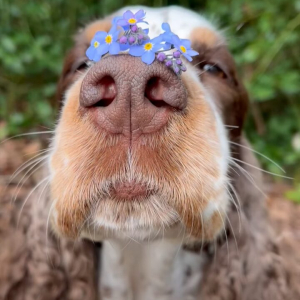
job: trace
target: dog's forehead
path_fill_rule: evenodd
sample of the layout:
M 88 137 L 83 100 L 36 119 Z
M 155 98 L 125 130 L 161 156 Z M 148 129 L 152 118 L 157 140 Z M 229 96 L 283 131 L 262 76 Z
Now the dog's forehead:
M 146 10 L 146 16 L 145 20 L 150 24 L 139 23 L 139 26 L 143 28 L 149 28 L 149 37 L 154 38 L 163 32 L 161 25 L 165 22 L 169 24 L 172 31 L 182 39 L 190 39 L 194 45 L 205 45 L 210 48 L 222 44 L 226 44 L 225 40 L 221 33 L 217 30 L 213 24 L 208 21 L 205 17 L 188 9 L 176 6 L 172 6 L 159 8 L 153 8 L 142 6 L 129 6 L 121 9 L 105 19 L 96 21 L 89 24 L 85 29 L 83 33 L 84 40 L 88 45 L 97 31 L 108 31 L 111 27 L 111 18 L 118 16 L 122 16 L 125 11 L 130 10 L 136 12 L 141 9 Z
M 115 15 L 122 15 L 126 10 L 130 10 L 134 12 L 139 11 L 137 10 L 142 9 L 146 11 L 146 16 L 145 20 L 149 23 L 149 26 L 145 24 L 140 24 L 141 27 L 149 27 L 149 35 L 151 39 L 157 36 L 162 33 L 161 24 L 165 22 L 169 23 L 172 31 L 182 39 L 190 39 L 195 42 L 215 43 L 222 38 L 220 34 L 214 26 L 205 18 L 199 14 L 192 11 L 191 10 L 176 6 L 172 6 L 159 8 L 153 8 L 142 6 L 130 6 L 120 9 Z

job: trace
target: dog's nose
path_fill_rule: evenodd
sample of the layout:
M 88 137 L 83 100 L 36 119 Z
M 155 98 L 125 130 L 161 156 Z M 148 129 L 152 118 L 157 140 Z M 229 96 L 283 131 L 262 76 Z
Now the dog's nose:
M 83 111 L 91 116 L 96 126 L 101 128 L 112 134 L 122 134 L 134 138 L 146 133 L 152 133 L 156 132 L 166 125 L 171 114 L 181 111 L 187 106 L 187 92 L 182 81 L 178 76 L 162 63 L 157 61 L 150 65 L 143 63 L 140 58 L 125 55 L 110 56 L 103 58 L 94 65 L 93 65 L 84 78 L 82 83 L 80 95 L 80 106 Z

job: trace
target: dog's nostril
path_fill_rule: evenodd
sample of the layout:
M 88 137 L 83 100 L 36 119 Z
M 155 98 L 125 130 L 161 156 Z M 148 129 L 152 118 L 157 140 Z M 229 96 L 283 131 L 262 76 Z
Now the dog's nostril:
M 106 107 L 110 105 L 113 101 L 113 99 L 102 99 L 100 100 L 90 107 Z
M 101 99 L 94 104 L 93 107 L 106 107 L 110 105 L 113 101 L 115 98 L 117 93 L 116 86 L 114 79 L 110 76 L 104 76 L 98 83 L 99 87 L 101 90 Z
M 116 86 L 114 79 L 110 76 L 104 76 L 97 84 L 101 92 L 100 95 L 101 95 L 101 99 L 92 105 L 92 107 L 106 107 L 110 105 L 113 101 L 115 98 L 117 93 Z
M 170 106 L 164 100 L 164 94 L 165 88 L 162 81 L 159 77 L 153 77 L 149 79 L 146 85 L 145 92 L 145 96 L 154 106 L 159 107 L 166 106 Z

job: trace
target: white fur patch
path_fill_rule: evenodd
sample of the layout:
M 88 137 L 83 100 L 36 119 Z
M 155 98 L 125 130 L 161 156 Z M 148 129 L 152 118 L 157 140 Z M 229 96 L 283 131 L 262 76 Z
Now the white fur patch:
M 199 291 L 202 274 L 202 269 L 205 259 L 203 255 L 192 253 L 182 249 L 182 239 L 166 239 L 147 243 L 139 244 L 133 241 L 111 240 L 103 243 L 100 285 L 101 286 L 100 295 L 101 299 L 106 300 L 110 299 L 127 300 L 188 300 L 197 299 L 197 294 Z
M 149 28 L 149 37 L 152 39 L 164 31 L 160 28 L 162 23 L 167 22 L 171 26 L 171 30 L 181 38 L 184 39 L 189 37 L 193 29 L 200 27 L 211 29 L 212 31 L 217 32 L 213 25 L 200 15 L 190 10 L 177 6 L 173 6 L 158 8 L 151 8 L 143 6 L 130 6 L 124 8 L 120 10 L 115 14 L 122 15 L 126 10 L 130 10 L 136 12 L 141 9 L 144 9 L 146 12 L 146 16 L 145 20 L 149 22 L 149 26 L 141 24 L 138 25 L 144 28 Z

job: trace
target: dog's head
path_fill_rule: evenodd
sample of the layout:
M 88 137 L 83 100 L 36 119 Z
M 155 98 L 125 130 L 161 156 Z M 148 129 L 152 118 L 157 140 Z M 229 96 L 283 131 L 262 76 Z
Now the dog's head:
M 224 226 L 225 215 L 230 201 L 228 172 L 230 159 L 229 140 L 240 136 L 248 100 L 245 90 L 237 77 L 235 66 L 222 35 L 207 21 L 193 12 L 177 7 L 158 9 L 145 8 L 150 26 L 150 37 L 159 33 L 161 22 L 168 22 L 175 33 L 181 37 L 191 39 L 193 47 L 200 54 L 190 63 L 186 62 L 187 71 L 179 77 L 158 61 L 146 66 L 140 59 L 125 54 L 105 57 L 91 67 L 86 67 L 86 51 L 94 34 L 99 30 L 108 31 L 111 25 L 111 17 L 90 24 L 77 36 L 75 45 L 67 57 L 59 84 L 58 94 L 63 104 L 55 135 L 50 159 L 51 191 L 51 216 L 54 229 L 60 234 L 74 238 L 82 236 L 97 240 L 105 238 L 130 236 L 141 239 L 177 234 L 181 230 L 186 238 L 208 240 L 214 239 Z

